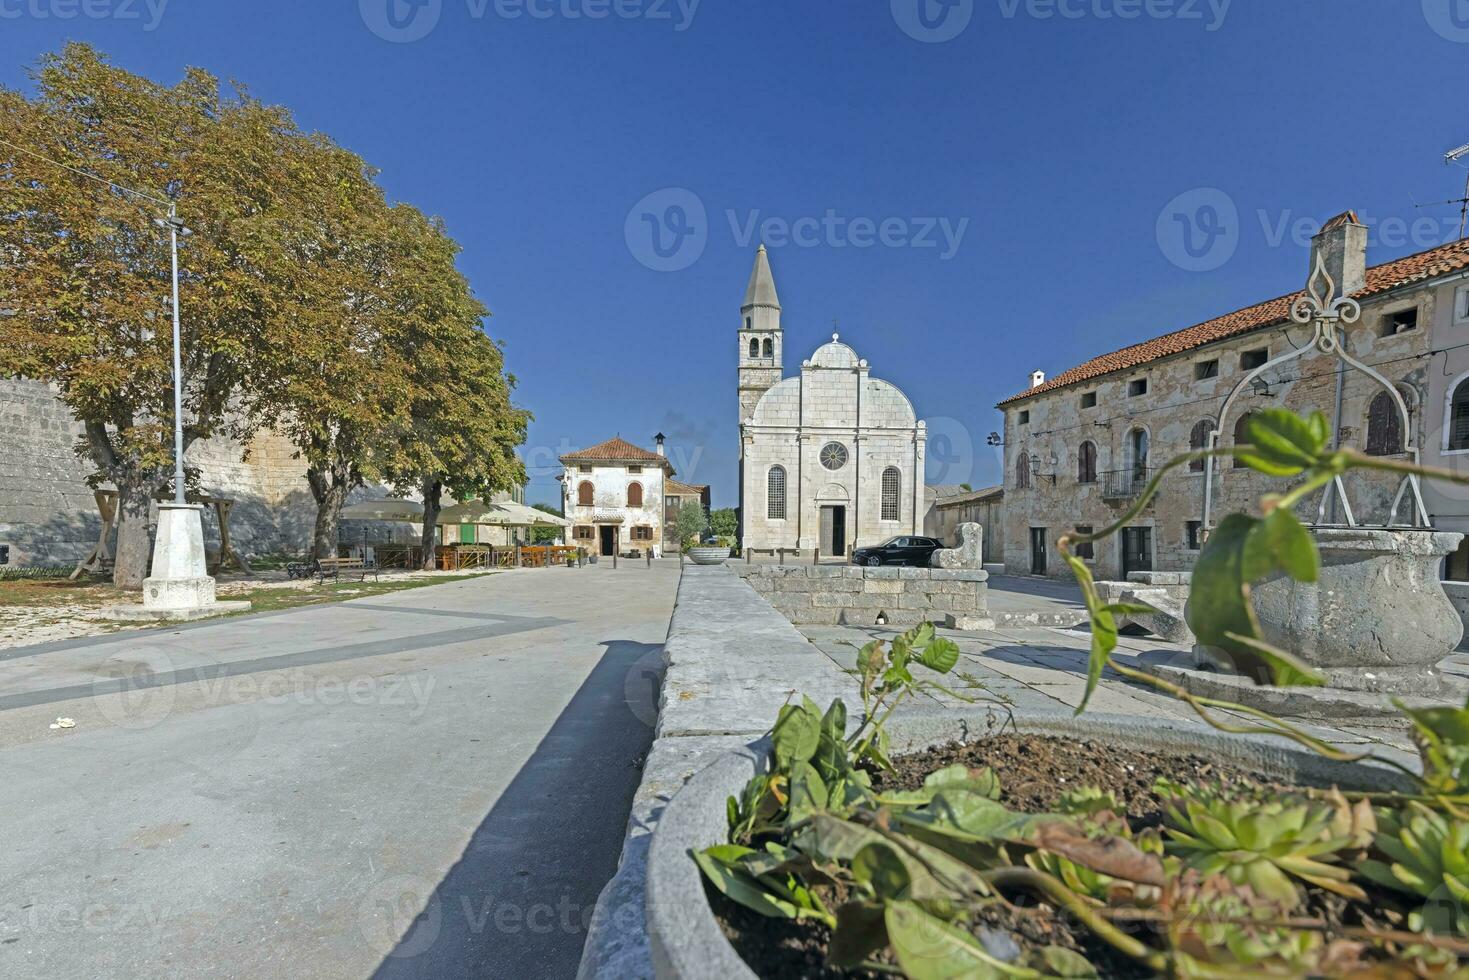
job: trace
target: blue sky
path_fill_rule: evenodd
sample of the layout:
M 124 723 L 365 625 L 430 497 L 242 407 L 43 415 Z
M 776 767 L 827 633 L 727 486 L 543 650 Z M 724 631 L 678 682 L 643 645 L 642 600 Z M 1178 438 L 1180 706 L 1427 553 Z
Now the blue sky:
M 1304 279 L 1310 224 L 1350 207 L 1375 224 L 1374 264 L 1457 237 L 1457 208 L 1413 205 L 1460 196 L 1466 174 L 1441 162 L 1444 151 L 1469 141 L 1469 115 L 1459 111 L 1469 76 L 1469 0 L 872 0 L 862 3 L 780 0 L 253 0 L 242 4 L 152 0 L 0 0 L 0 84 L 24 86 L 26 66 L 71 38 L 93 42 L 126 68 L 172 83 L 189 64 L 241 81 L 381 167 L 388 194 L 444 217 L 520 384 L 519 399 L 538 416 L 527 449 L 534 500 L 555 500 L 554 455 L 619 435 L 644 445 L 664 430 L 683 478 L 713 485 L 716 507 L 736 504 L 735 329 L 755 245 L 767 236 L 785 311 L 788 372 L 836 329 L 886 378 L 903 387 L 932 427 L 931 482 L 996 482 L 998 459 L 984 438 L 1000 424 L 993 404 L 1023 388 L 1030 370 L 1058 372 L 1093 355 L 1294 289 Z

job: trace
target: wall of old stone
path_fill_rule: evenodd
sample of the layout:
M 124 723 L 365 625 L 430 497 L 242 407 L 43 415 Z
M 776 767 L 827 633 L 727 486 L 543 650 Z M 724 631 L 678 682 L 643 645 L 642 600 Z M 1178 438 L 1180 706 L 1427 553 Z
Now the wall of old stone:
M 94 547 L 101 527 L 93 495 L 86 482 L 92 466 L 75 452 L 83 431 L 50 387 L 40 382 L 22 380 L 0 380 L 0 525 L 0 546 L 8 546 L 8 562 L 13 565 L 64 565 L 79 561 Z M 199 468 L 201 489 L 211 495 L 235 499 L 230 528 L 235 548 L 245 554 L 302 553 L 309 543 L 316 507 L 290 442 L 272 434 L 258 438 L 247 447 L 223 438 L 197 443 L 189 450 L 188 465 Z M 218 531 L 211 511 L 205 518 L 206 543 L 217 545 Z
M 1249 372 L 1240 361 L 1245 353 L 1264 350 L 1272 357 L 1307 344 L 1312 334 L 1307 326 L 1293 325 L 1264 329 L 1011 404 L 1005 410 L 1004 562 L 1012 574 L 1033 574 L 1031 529 L 1044 529 L 1048 559 L 1043 574 L 1064 578 L 1070 574 L 1054 549 L 1060 535 L 1078 526 L 1101 528 L 1115 521 L 1134 500 L 1130 494 L 1108 499 L 1104 493 L 1109 473 L 1131 470 L 1130 437 L 1134 429 L 1147 433 L 1151 468 L 1189 450 L 1192 430 L 1202 420 L 1214 421 L 1229 391 Z M 1421 442 L 1437 437 L 1440 420 L 1424 408 L 1429 396 L 1431 329 L 1440 301 L 1435 288 L 1409 288 L 1365 302 L 1361 324 L 1349 330 L 1349 352 L 1395 382 L 1412 408 L 1412 437 Z M 1234 421 L 1249 411 L 1281 406 L 1303 412 L 1318 408 L 1331 419 L 1335 413 L 1338 361 L 1313 350 L 1261 377 L 1256 387 L 1242 395 L 1225 424 L 1221 445 L 1232 442 Z M 1161 571 L 1190 569 L 1199 553 L 1189 547 L 1189 522 L 1203 520 L 1205 474 L 1183 470 L 1168 474 L 1155 501 L 1131 526 L 1151 528 L 1153 568 Z M 1289 485 L 1222 461 L 1214 477 L 1214 522 L 1231 511 L 1254 509 L 1261 495 Z M 1354 372 L 1344 378 L 1341 415 L 1341 444 L 1365 449 L 1369 401 L 1381 390 L 1372 380 Z M 1358 521 L 1385 521 L 1400 481 L 1389 474 L 1352 474 L 1347 490 Z M 1120 535 L 1095 546 L 1094 573 L 1102 579 L 1123 579 Z M 1381 336 L 1385 316 L 1413 306 L 1419 309 L 1419 328 L 1399 335 Z M 1080 444 L 1090 441 L 1097 447 L 1098 482 L 1082 483 L 1079 478 Z M 1018 485 L 1017 461 L 1021 454 L 1040 458 L 1039 472 L 1031 472 L 1029 488 Z M 1317 521 L 1321 494 L 1301 507 L 1301 518 Z M 1218 360 L 1218 377 L 1198 379 L 1197 364 Z M 1148 382 L 1145 395 L 1129 396 L 1129 383 L 1143 378 Z M 1324 523 L 1345 523 L 1344 514 L 1328 511 L 1320 515 Z M 1095 394 L 1096 407 L 1081 407 L 1084 394 Z
M 733 564 L 737 573 L 794 624 L 872 626 L 881 614 L 889 625 L 909 626 L 927 622 L 945 623 L 950 616 L 971 619 L 985 614 L 988 575 L 985 571 L 824 565 Z

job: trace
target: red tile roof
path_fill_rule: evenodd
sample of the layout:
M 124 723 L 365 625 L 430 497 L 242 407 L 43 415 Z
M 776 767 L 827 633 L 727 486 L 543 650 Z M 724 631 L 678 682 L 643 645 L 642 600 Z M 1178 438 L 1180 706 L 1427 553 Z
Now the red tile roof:
M 618 437 L 580 451 L 564 455 L 560 458 L 563 463 L 607 462 L 650 462 L 667 464 L 666 458 L 655 453 L 636 446 Z
M 1290 305 L 1305 292 L 1299 291 L 1215 319 L 1097 357 L 1064 372 L 1036 387 L 1002 401 L 997 407 L 1001 408 L 1024 399 L 1139 366 L 1215 342 L 1287 322 Z M 1367 269 L 1366 287 L 1354 294 L 1359 299 L 1469 268 L 1469 240 L 1463 240 Z

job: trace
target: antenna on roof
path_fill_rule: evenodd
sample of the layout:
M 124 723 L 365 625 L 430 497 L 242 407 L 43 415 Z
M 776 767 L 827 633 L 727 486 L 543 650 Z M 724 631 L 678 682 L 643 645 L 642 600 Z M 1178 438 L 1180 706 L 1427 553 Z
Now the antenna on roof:
M 1465 194 L 1461 199 L 1444 202 L 1449 204 L 1456 203 L 1461 204 L 1461 220 L 1459 236 L 1460 241 L 1465 238 L 1466 229 L 1469 225 L 1469 178 L 1466 178 Z M 1465 144 L 1446 153 L 1444 159 L 1445 165 L 1454 165 L 1469 156 L 1469 144 Z

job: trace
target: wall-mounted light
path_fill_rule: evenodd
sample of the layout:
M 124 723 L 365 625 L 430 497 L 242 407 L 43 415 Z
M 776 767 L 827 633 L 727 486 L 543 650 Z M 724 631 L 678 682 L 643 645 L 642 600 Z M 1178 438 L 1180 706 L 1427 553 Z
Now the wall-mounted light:
M 1000 447 L 1005 444 L 1002 438 L 998 432 L 991 432 L 987 439 L 987 445 L 994 447 Z

